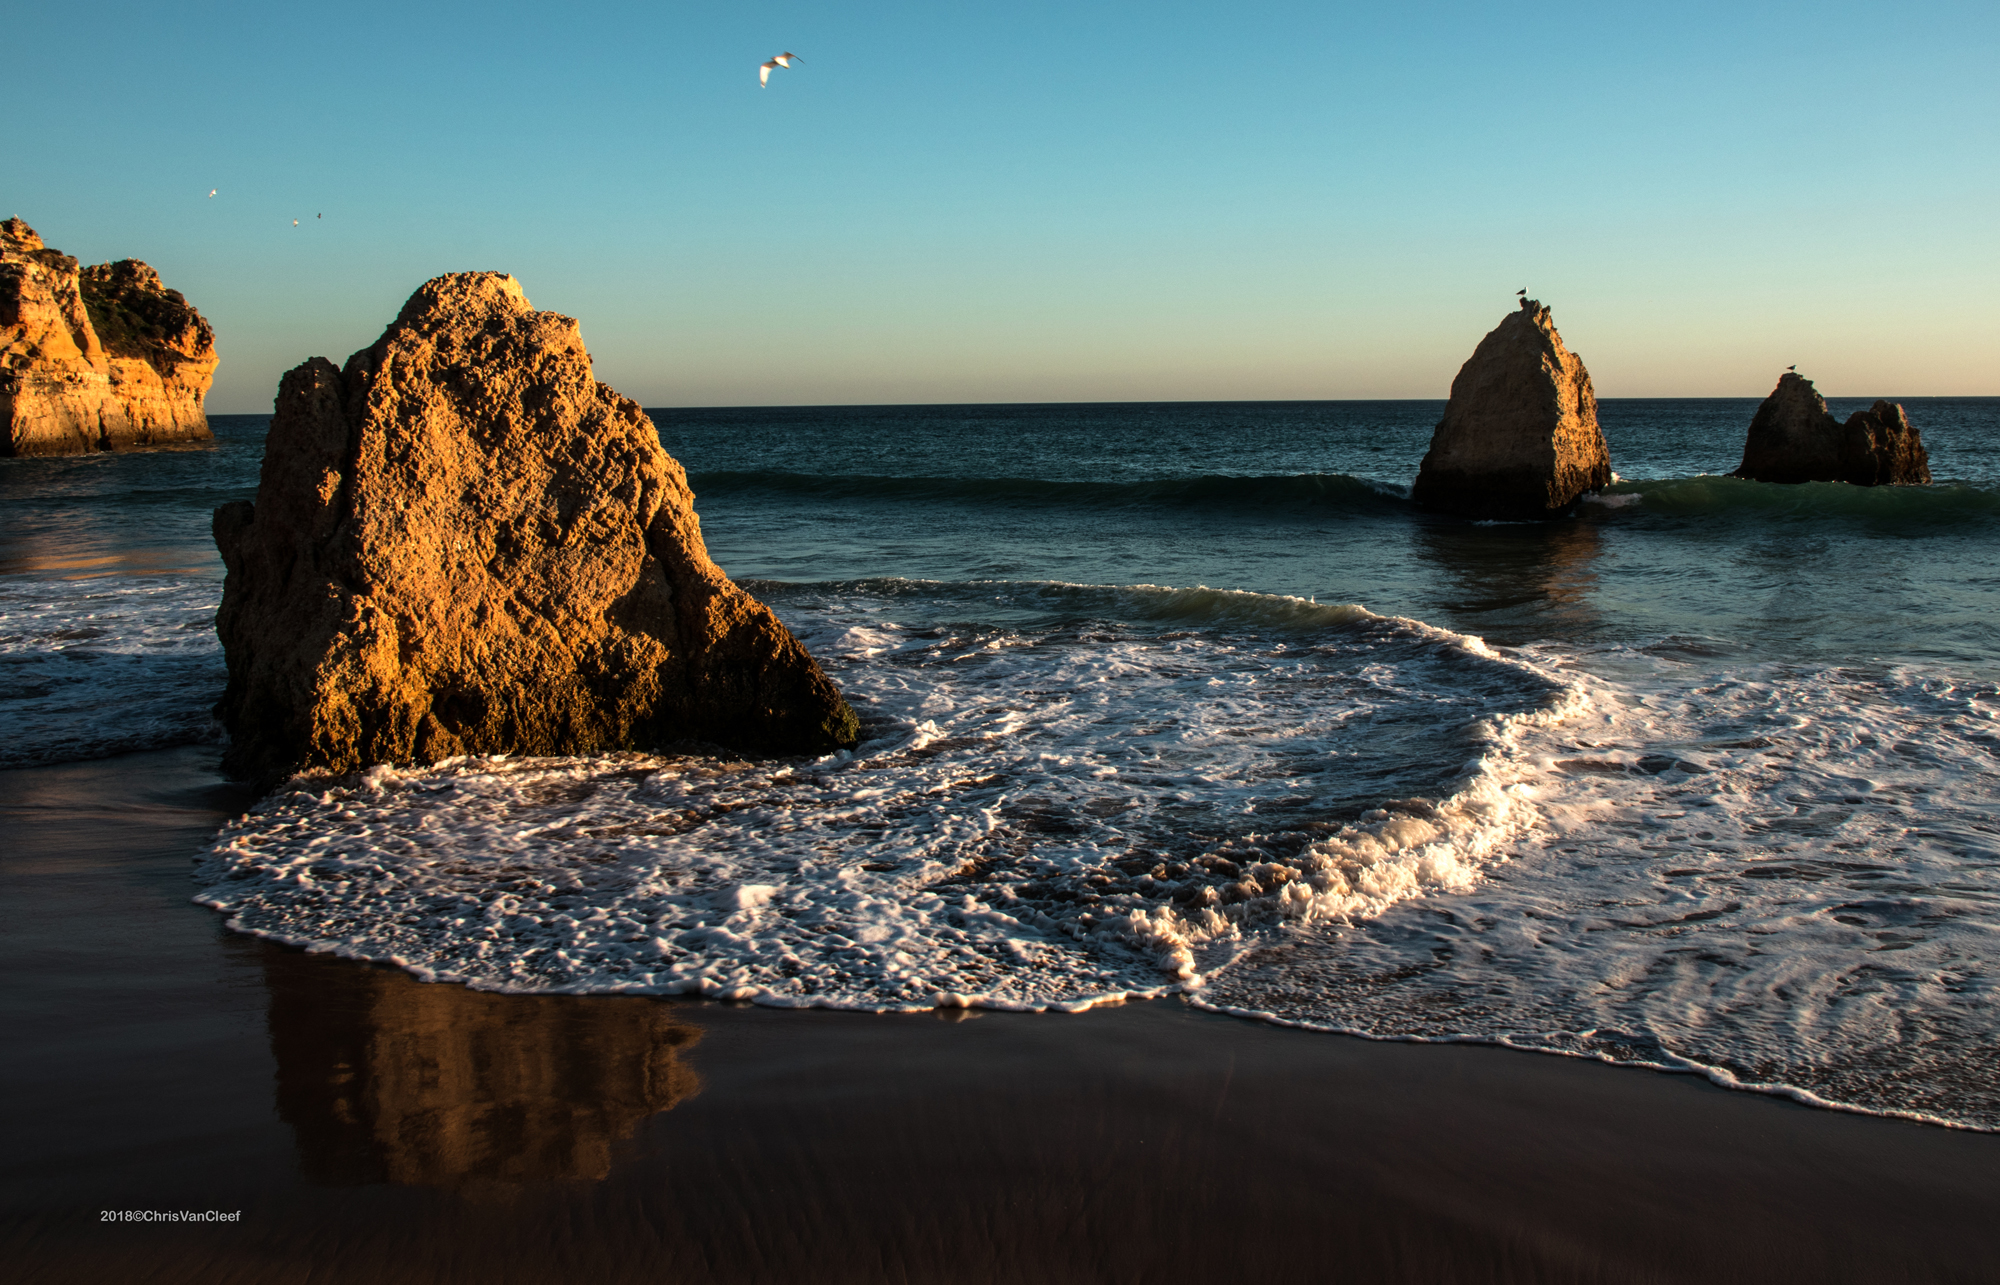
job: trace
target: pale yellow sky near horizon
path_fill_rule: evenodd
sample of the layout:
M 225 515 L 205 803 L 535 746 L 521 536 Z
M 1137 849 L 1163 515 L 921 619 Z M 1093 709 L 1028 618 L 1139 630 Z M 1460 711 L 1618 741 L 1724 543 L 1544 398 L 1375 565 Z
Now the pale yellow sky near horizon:
M 996 308 L 969 319 L 947 306 L 905 320 L 852 326 L 805 308 L 782 318 L 739 316 L 713 325 L 616 308 L 563 307 L 562 290 L 537 294 L 526 281 L 535 305 L 579 316 L 600 377 L 643 405 L 664 407 L 1012 402 L 1443 399 L 1459 366 L 1509 307 L 1471 298 L 1440 299 L 1420 314 L 1406 305 L 1388 321 L 1369 309 L 1307 308 L 1234 315 L 1220 309 L 1140 318 L 1073 313 L 1046 320 Z M 1584 359 L 1600 397 L 1762 397 L 1793 362 L 1829 397 L 2000 396 L 2000 367 L 1983 356 L 2000 350 L 2000 333 L 1980 334 L 1972 319 L 1933 316 L 1872 304 L 1862 326 L 1829 298 L 1824 320 L 1807 325 L 1749 307 L 1734 314 L 1696 304 L 1637 312 L 1592 301 L 1552 305 L 1565 342 Z M 214 413 L 263 413 L 285 367 L 262 352 L 234 363 L 227 331 L 218 337 L 224 360 L 209 406 Z M 356 325 L 317 354 L 339 360 L 373 340 L 381 326 Z

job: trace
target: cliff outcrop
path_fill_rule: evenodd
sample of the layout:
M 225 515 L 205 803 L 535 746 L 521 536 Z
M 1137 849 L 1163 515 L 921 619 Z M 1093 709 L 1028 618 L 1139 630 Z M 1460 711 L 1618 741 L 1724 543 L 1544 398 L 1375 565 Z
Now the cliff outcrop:
M 0 222 L 0 413 L 7 431 L 1 450 L 10 455 L 63 454 L 212 440 L 203 404 L 217 364 L 212 328 L 180 293 L 166 288 L 153 268 L 133 259 L 80 270 L 77 259 L 50 248 L 21 219 Z
M 218 621 L 230 682 L 217 711 L 233 739 L 225 764 L 237 774 L 269 780 L 295 769 L 345 771 L 380 762 L 425 763 L 465 753 L 568 754 L 701 740 L 756 754 L 819 754 L 856 741 L 858 720 L 812 658 L 766 607 L 734 585 L 707 556 L 685 475 L 640 407 L 595 379 L 576 320 L 532 308 L 514 278 L 493 272 L 440 276 L 418 289 L 380 339 L 339 368 L 314 357 L 282 378 L 255 501 L 219 508 L 213 528 L 228 571 Z
M 1606 486 L 1612 480 L 1607 447 L 1597 421 L 1595 397 L 1584 363 L 1566 348 L 1545 306 L 1527 299 L 1484 338 L 1453 381 L 1446 411 L 1435 431 L 1411 495 L 1425 507 L 1481 519 L 1533 519 L 1558 517 L 1571 511 L 1583 494 Z
M 1755 413 L 1747 434 L 1743 461 L 1733 476 L 1767 482 L 1842 481 L 1864 486 L 1929 484 L 1931 477 L 1919 431 L 1910 425 L 1901 405 L 1878 399 L 1869 410 L 1856 412 L 1844 425 L 1835 419 L 1809 379 L 1787 372 Z

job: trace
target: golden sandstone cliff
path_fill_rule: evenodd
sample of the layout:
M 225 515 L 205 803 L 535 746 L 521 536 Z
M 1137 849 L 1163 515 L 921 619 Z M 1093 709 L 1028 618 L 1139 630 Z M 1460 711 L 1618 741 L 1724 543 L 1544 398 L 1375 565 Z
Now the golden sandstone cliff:
M 1508 316 L 1484 338 L 1453 381 L 1449 401 L 1412 489 L 1412 499 L 1423 506 L 1481 519 L 1534 519 L 1558 517 L 1570 511 L 1584 494 L 1609 485 L 1611 476 L 1607 445 L 1598 424 L 1594 391 L 1582 361 L 1565 347 L 1546 306 L 1525 298 L 1518 311 Z
M 0 409 L 7 431 L 0 453 L 16 456 L 62 454 L 212 440 L 203 405 L 217 362 L 212 328 L 178 292 L 166 288 L 152 268 L 133 259 L 79 270 L 78 260 L 47 247 L 20 218 L 0 222 Z
M 708 559 L 685 475 L 640 407 L 594 379 L 576 320 L 532 308 L 514 277 L 491 272 L 439 276 L 417 290 L 379 341 L 338 368 L 315 357 L 282 378 L 255 500 L 217 509 L 213 530 L 228 571 L 218 621 L 230 682 L 217 711 L 233 739 L 225 764 L 237 774 L 269 781 L 294 770 L 345 771 L 380 762 L 424 763 L 466 753 L 571 754 L 700 740 L 755 754 L 819 754 L 856 743 L 858 719 L 797 639 Z

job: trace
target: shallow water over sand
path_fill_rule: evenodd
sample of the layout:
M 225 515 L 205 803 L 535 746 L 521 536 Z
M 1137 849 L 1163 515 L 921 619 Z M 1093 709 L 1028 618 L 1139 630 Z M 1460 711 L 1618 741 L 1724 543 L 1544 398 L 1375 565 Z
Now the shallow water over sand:
M 492 1281 L 703 1279 L 1203 1280 L 1320 1276 L 1334 1245 L 1342 1270 L 1385 1281 L 1508 1278 L 1697 1281 L 1977 1279 L 1991 1255 L 1991 1193 L 2000 1174 L 1994 1137 L 1825 1112 L 1719 1090 L 1691 1076 L 1659 1076 L 1474 1046 L 1440 1048 L 1300 1035 L 1159 1000 L 1060 1017 L 999 1013 L 861 1015 L 622 997 L 484 994 L 231 934 L 185 898 L 187 855 L 242 799 L 213 783 L 213 752 L 193 748 L 0 774 L 0 891 L 14 918 L 0 941 L 0 1012 L 13 1036 L 0 1054 L 0 1108 L 10 1144 L 0 1158 L 0 1253 L 21 1279 L 416 1281 L 457 1274 Z M 229 1224 L 104 1223 L 104 1210 L 241 1213 Z

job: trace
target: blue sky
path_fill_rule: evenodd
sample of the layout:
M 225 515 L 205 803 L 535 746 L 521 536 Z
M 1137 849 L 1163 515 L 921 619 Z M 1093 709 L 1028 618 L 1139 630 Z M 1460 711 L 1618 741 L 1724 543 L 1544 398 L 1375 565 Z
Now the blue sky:
M 1548 304 L 1604 396 L 1761 395 L 1793 361 L 1831 395 L 2000 394 L 2000 5 L 1658 5 L 818 3 L 721 6 L 449 4 L 44 6 L 10 17 L 8 142 L 0 205 L 85 262 L 145 258 L 216 324 L 222 355 L 211 411 L 265 411 L 280 372 L 314 353 L 339 359 L 372 341 L 419 282 L 446 270 L 510 270 L 537 305 L 579 317 L 603 378 L 647 405 L 1442 396 L 1462 360 L 1524 285 Z M 756 64 L 786 48 L 803 58 L 759 91 Z

